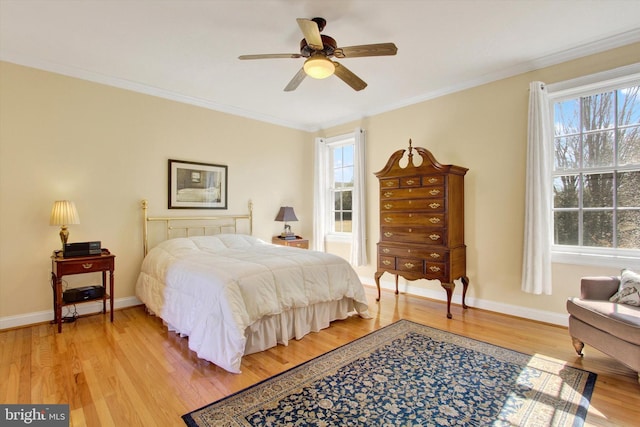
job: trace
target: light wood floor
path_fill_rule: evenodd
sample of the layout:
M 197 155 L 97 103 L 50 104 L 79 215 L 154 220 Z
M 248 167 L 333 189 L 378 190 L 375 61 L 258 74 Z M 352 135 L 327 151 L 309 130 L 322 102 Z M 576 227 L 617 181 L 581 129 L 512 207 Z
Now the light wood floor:
M 381 303 L 375 303 L 374 289 L 366 287 L 373 319 L 352 318 L 335 322 L 326 330 L 308 335 L 302 340 L 244 357 L 241 374 L 231 374 L 198 358 L 188 349 L 187 340 L 168 332 L 160 320 L 145 313 L 141 306 L 116 311 L 113 325 L 101 314 L 80 318 L 76 322 L 63 325 L 63 334 L 56 333 L 54 325 L 46 324 L 0 332 L 0 403 L 69 403 L 71 412 L 71 426 L 183 426 L 182 415 L 285 370 L 402 318 L 474 338 L 529 354 L 541 354 L 598 374 L 586 425 L 601 426 L 637 426 L 640 419 L 640 389 L 635 372 L 588 346 L 583 359 L 576 356 L 566 329 L 471 308 L 464 311 L 458 306 L 452 307 L 453 320 L 446 319 L 444 303 L 422 298 L 383 292 Z

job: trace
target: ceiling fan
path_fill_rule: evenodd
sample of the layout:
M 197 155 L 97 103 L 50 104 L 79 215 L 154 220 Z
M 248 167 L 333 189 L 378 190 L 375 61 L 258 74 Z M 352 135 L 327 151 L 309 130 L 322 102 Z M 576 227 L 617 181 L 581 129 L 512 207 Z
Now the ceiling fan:
M 348 58 L 374 56 L 388 56 L 397 54 L 397 48 L 394 43 L 385 43 L 361 45 L 344 47 L 338 47 L 337 42 L 332 37 L 320 34 L 326 24 L 326 20 L 319 17 L 311 19 L 298 18 L 297 22 L 304 36 L 300 43 L 300 53 L 284 54 L 266 54 L 244 55 L 239 56 L 240 60 L 259 59 L 288 58 L 307 58 L 303 66 L 288 84 L 283 91 L 294 91 L 308 74 L 312 78 L 321 79 L 326 78 L 334 74 L 355 90 L 360 91 L 368 85 L 355 74 L 339 63 L 330 59 L 331 57 L 340 58 Z

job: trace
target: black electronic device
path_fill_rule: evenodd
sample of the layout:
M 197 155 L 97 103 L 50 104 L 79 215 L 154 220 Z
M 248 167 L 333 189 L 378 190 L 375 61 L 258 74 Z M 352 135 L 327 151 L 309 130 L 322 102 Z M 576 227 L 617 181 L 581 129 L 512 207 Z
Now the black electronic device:
M 66 258 L 79 257 L 85 256 L 100 255 L 101 253 L 101 241 L 93 241 L 91 242 L 87 242 L 73 243 L 65 244 L 63 256 Z
M 293 234 L 289 234 L 282 236 L 284 235 L 282 235 L 278 237 L 282 240 L 296 240 L 300 237 Z
M 70 303 L 79 302 L 101 298 L 104 296 L 104 286 L 88 286 L 73 288 L 68 289 L 63 292 L 63 301 L 66 303 Z

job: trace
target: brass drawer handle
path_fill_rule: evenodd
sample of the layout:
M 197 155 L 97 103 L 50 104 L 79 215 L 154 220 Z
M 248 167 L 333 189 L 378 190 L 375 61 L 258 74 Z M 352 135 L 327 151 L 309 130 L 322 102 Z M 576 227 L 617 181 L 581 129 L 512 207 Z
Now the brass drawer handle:
M 429 269 L 433 272 L 437 272 L 441 270 L 441 268 L 436 266 L 430 266 Z
M 390 223 L 394 220 L 390 217 L 385 217 L 384 220 L 386 223 Z
M 438 179 L 436 178 L 432 177 L 428 179 L 428 183 L 432 184 L 438 182 Z
M 432 224 L 436 224 L 440 222 L 440 219 L 436 217 L 431 217 L 430 219 L 429 217 L 429 222 L 434 223 Z
M 384 248 L 383 247 L 382 252 L 387 253 L 391 252 L 390 251 L 390 249 L 388 248 Z
M 391 264 L 391 261 L 387 260 L 383 260 L 382 262 L 383 264 L 388 266 L 389 265 Z
M 416 182 L 415 181 L 411 179 L 406 181 L 407 185 L 412 185 Z
M 432 253 L 431 252 L 430 257 L 434 259 L 438 259 L 440 258 L 440 254 L 436 253 Z
M 385 185 L 388 187 L 394 186 L 395 183 L 392 181 L 388 181 L 384 183 L 386 184 Z
M 440 239 L 441 236 L 437 234 L 432 234 L 428 237 L 432 240 L 435 241 L 439 239 Z
M 438 195 L 440 192 L 440 190 L 439 189 L 433 189 L 429 191 L 430 194 L 436 196 L 434 195 Z
M 386 232 L 384 233 L 385 237 L 389 237 L 393 236 L 394 233 L 390 232 Z
M 389 198 L 387 197 L 391 197 L 393 196 L 393 192 L 387 192 L 383 193 L 383 196 Z
M 434 203 L 429 204 L 429 207 L 433 208 L 431 209 L 436 209 L 440 207 L 441 206 L 440 203 L 432 202 Z
M 88 269 L 92 268 L 93 264 L 91 263 L 86 263 L 82 264 L 82 266 L 84 269 Z
M 408 262 L 403 265 L 407 268 L 412 268 L 416 266 L 412 263 Z
M 386 209 L 391 209 L 393 206 L 393 204 L 392 204 L 386 203 L 388 204 L 384 204 L 383 207 Z

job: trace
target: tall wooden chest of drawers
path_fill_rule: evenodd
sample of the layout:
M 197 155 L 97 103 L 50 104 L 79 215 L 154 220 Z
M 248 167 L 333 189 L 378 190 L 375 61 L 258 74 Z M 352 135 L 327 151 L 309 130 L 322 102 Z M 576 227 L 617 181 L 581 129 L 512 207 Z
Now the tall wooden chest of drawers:
M 466 247 L 464 241 L 464 177 L 468 169 L 460 166 L 439 164 L 428 150 L 420 147 L 412 147 L 410 139 L 407 158 L 403 159 L 407 150 L 398 150 L 390 157 L 385 167 L 375 174 L 380 183 L 380 240 L 377 245 L 377 268 L 375 279 L 380 300 L 380 277 L 386 272 L 395 275 L 396 295 L 398 291 L 398 275 L 410 280 L 424 279 L 439 280 L 447 295 L 447 317 L 452 318 L 450 308 L 452 295 L 455 287 L 454 280 L 460 278 L 463 285 L 462 306 L 467 309 L 465 298 L 469 282 L 466 272 Z M 414 149 L 421 158 L 422 162 L 414 162 Z M 406 161 L 406 166 L 400 166 Z

